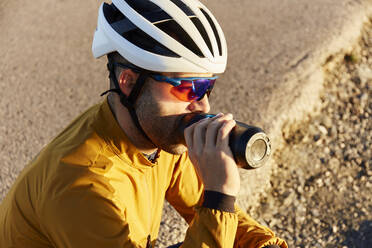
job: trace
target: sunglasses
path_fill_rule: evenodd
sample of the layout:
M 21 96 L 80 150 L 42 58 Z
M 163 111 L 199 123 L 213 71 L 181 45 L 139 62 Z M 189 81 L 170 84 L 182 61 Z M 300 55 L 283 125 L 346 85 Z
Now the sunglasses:
M 171 78 L 158 74 L 150 74 L 148 75 L 156 81 L 169 83 L 173 86 L 171 89 L 171 93 L 179 99 L 179 100 L 189 102 L 195 101 L 199 101 L 203 99 L 205 95 L 209 96 L 213 88 L 215 82 L 218 77 L 217 76 L 213 77 L 195 77 L 175 78 Z M 132 65 L 125 64 L 119 63 L 114 63 L 115 66 L 117 66 L 130 69 L 137 73 L 145 71 Z
M 215 82 L 218 77 L 217 76 L 213 77 L 195 77 L 175 78 L 171 78 L 161 75 L 153 74 L 149 76 L 157 81 L 161 82 L 165 82 L 170 84 L 173 86 L 170 91 L 175 96 L 182 101 L 190 102 L 195 101 L 199 101 L 203 99 L 205 95 L 209 96 L 213 88 Z

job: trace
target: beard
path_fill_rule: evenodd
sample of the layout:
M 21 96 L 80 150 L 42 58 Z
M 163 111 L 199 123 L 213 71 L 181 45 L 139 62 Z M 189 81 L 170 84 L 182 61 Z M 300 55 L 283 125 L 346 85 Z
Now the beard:
M 147 135 L 156 146 L 161 149 L 169 153 L 179 155 L 187 151 L 187 146 L 186 148 L 183 132 L 179 127 L 180 121 L 184 114 L 166 114 L 160 105 L 160 104 L 154 97 L 149 89 L 145 86 L 142 92 L 138 98 L 136 104 L 136 113 L 140 124 L 142 128 Z

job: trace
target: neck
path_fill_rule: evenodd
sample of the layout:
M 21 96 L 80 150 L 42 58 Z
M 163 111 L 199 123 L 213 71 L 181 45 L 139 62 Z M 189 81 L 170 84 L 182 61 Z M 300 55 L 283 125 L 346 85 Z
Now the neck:
M 135 125 L 127 108 L 123 106 L 120 102 L 120 97 L 116 94 L 111 93 L 108 97 L 108 103 L 113 114 L 116 120 L 123 131 L 132 143 L 139 151 L 147 155 L 154 153 L 157 149 L 138 129 Z

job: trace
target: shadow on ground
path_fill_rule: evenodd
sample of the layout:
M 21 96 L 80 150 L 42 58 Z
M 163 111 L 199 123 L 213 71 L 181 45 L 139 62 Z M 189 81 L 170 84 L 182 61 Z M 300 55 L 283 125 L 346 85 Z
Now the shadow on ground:
M 349 248 L 367 248 L 372 247 L 372 220 L 367 220 L 369 221 L 363 221 L 360 226 L 358 230 L 352 229 L 348 230 L 345 234 L 345 241 L 341 244 L 348 247 Z

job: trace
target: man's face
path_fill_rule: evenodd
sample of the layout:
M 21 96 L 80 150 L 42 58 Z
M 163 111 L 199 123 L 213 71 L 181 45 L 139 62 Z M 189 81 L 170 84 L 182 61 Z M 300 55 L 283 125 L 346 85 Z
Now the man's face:
M 207 95 L 201 101 L 186 102 L 180 100 L 170 92 L 172 85 L 167 83 L 155 81 L 151 78 L 149 78 L 136 102 L 136 112 L 140 123 L 142 127 L 151 140 L 161 149 L 173 154 L 183 154 L 188 148 L 183 144 L 184 142 L 183 133 L 178 131 L 179 122 L 184 115 L 189 113 L 200 112 L 205 113 L 209 112 L 210 107 Z M 213 75 L 211 74 L 179 73 L 162 73 L 162 75 L 173 78 L 190 77 L 210 77 Z

